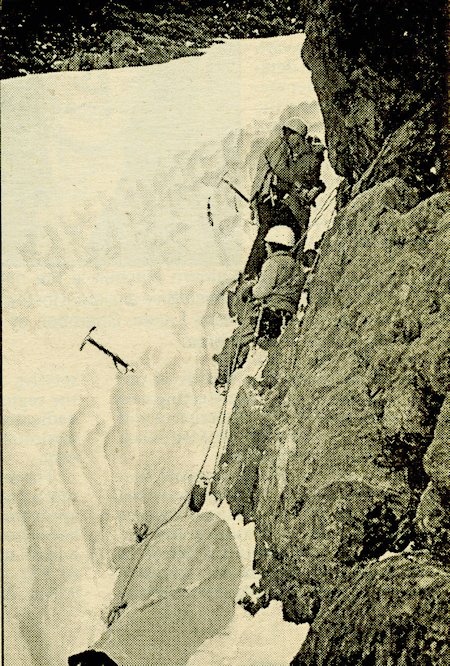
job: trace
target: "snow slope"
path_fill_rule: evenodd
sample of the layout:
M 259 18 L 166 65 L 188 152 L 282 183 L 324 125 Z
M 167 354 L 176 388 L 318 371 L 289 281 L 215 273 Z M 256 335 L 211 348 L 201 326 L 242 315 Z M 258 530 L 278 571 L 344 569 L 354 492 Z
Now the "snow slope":
M 300 60 L 301 36 L 230 42 L 211 48 L 205 55 L 145 68 L 37 75 L 2 82 L 4 371 L 4 428 L 6 663 L 39 666 L 63 664 L 70 652 L 83 649 L 102 633 L 99 608 L 108 601 L 114 579 L 108 567 L 113 547 L 133 541 L 133 522 L 156 526 L 176 508 L 201 463 L 222 402 L 212 389 L 215 367 L 211 357 L 231 329 L 221 292 L 243 266 L 255 233 L 246 208 L 226 185 L 216 186 L 225 170 L 247 192 L 259 139 L 266 137 L 285 107 L 298 104 L 312 131 L 322 132 L 320 112 L 309 77 Z M 136 372 L 119 376 L 109 359 L 88 344 L 80 354 L 81 341 L 94 324 L 96 338 L 135 366 Z M 210 195 L 214 226 L 207 224 L 206 203 Z M 333 187 L 336 179 L 328 167 L 324 178 Z

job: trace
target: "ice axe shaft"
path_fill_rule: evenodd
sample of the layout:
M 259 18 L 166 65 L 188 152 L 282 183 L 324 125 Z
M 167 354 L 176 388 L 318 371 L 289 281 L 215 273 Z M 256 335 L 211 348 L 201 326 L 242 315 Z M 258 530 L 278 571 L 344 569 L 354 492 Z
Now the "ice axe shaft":
M 125 371 L 124 375 L 128 372 L 134 372 L 134 368 L 124 361 L 118 356 L 92 338 L 91 334 L 96 328 L 94 325 L 90 330 L 84 339 L 80 347 L 80 351 L 82 351 L 86 343 L 90 342 L 89 343 L 101 351 L 112 359 L 117 370 L 119 370 L 119 366 L 123 367 Z
M 231 182 L 227 179 L 223 177 L 222 176 L 221 181 L 227 184 L 228 184 L 231 189 L 247 203 L 250 203 L 250 199 L 246 196 Z
M 214 226 L 214 222 L 211 207 L 211 197 L 208 197 L 207 206 L 207 213 L 208 221 L 210 226 Z
M 308 233 L 309 229 L 307 229 L 300 237 L 293 247 L 291 251 L 292 255 L 294 256 L 300 246 L 302 242 L 306 237 Z
M 221 177 L 216 187 L 218 187 L 222 181 L 223 182 L 226 183 L 235 193 L 247 203 L 250 204 L 250 199 L 241 192 L 232 182 L 225 178 L 226 173 Z M 211 209 L 211 197 L 208 197 L 207 208 L 207 213 L 208 221 L 210 226 L 214 226 L 213 216 Z M 237 206 L 235 201 L 236 212 L 238 211 Z

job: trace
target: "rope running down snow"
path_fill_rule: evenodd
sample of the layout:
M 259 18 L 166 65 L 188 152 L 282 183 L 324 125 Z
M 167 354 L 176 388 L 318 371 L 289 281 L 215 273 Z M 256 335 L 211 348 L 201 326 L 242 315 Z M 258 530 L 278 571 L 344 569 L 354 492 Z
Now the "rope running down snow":
M 177 509 L 150 534 L 146 538 L 146 542 L 138 559 L 130 574 L 121 596 L 121 602 L 123 602 L 130 583 L 138 567 L 142 560 L 148 546 L 152 539 L 160 529 L 166 525 L 177 516 L 191 496 L 192 490 L 200 477 L 202 471 L 210 452 L 220 423 L 226 411 L 226 396 L 225 396 L 214 431 L 205 456 L 191 489 Z M 110 615 L 115 614 L 126 606 L 126 603 L 112 609 Z M 109 627 L 116 618 L 115 616 L 111 621 L 108 620 L 108 625 Z
M 226 411 L 230 381 L 230 378 L 234 371 L 237 363 L 240 350 L 240 344 L 242 337 L 242 332 L 241 330 L 237 342 L 235 355 L 227 370 L 227 389 L 215 427 L 205 455 L 202 462 L 191 489 L 177 509 L 150 534 L 146 538 L 146 542 L 138 559 L 130 574 L 121 596 L 121 602 L 124 602 L 125 596 L 131 581 L 138 567 L 141 562 L 149 544 L 158 531 L 176 517 L 191 497 L 192 491 L 199 479 L 210 453 L 218 430 L 220 425 L 220 432 L 217 451 L 215 459 L 213 475 L 208 483 L 207 492 L 209 496 L 212 480 L 216 472 L 222 448 L 222 440 L 224 432 L 226 417 Z M 332 202 L 332 196 L 337 188 L 334 188 L 308 228 L 307 232 L 316 224 Z M 113 608 L 110 613 L 108 619 L 108 626 L 110 626 L 120 614 L 120 611 L 127 606 L 126 602 Z M 309 275 L 313 273 L 319 257 L 318 253 Z M 249 300 L 245 305 L 243 317 L 245 317 L 248 308 Z M 266 363 L 265 359 L 255 374 L 259 372 Z M 293 364 L 295 367 L 296 357 Z
M 108 618 L 108 626 L 110 626 L 118 616 L 120 612 L 127 604 L 123 603 L 130 583 L 143 557 L 150 542 L 159 530 L 166 525 L 177 516 L 191 496 L 193 490 L 199 479 L 211 451 L 219 426 L 221 426 L 217 451 L 214 469 L 215 474 L 217 464 L 222 446 L 222 441 L 226 417 L 226 410 L 230 378 L 235 369 L 240 349 L 242 334 L 238 337 L 236 353 L 232 363 L 228 368 L 227 385 L 227 391 L 210 441 L 206 452 L 191 489 L 176 510 L 149 535 L 146 538 L 146 542 L 138 559 L 130 574 L 121 596 L 122 603 L 112 609 Z M 248 306 L 247 302 L 243 313 L 245 314 Z M 208 485 L 208 495 L 210 490 L 211 480 Z

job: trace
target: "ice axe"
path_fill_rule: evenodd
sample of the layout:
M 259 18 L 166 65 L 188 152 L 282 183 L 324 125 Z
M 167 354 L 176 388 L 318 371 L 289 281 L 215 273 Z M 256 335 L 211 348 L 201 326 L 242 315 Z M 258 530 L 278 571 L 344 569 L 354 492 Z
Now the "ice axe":
M 117 355 L 112 352 L 103 346 L 91 337 L 91 333 L 96 329 L 96 326 L 93 326 L 85 337 L 80 347 L 80 351 L 82 351 L 87 342 L 94 346 L 112 359 L 116 368 L 121 374 L 125 374 L 128 372 L 134 372 L 134 368 L 124 361 Z M 124 372 L 120 371 L 118 366 L 124 367 Z
M 223 182 L 227 184 L 235 193 L 247 203 L 250 203 L 250 199 L 241 192 L 232 182 L 225 178 L 226 174 L 227 175 L 228 171 L 226 171 L 221 178 L 217 186 L 219 186 L 221 182 Z
M 247 203 L 250 204 L 250 199 L 239 190 L 232 182 L 225 178 L 228 172 L 227 170 L 223 175 L 218 182 L 216 186 L 217 187 L 223 182 L 227 184 L 235 193 Z M 207 205 L 207 215 L 210 226 L 214 226 L 214 223 L 211 208 L 211 197 L 209 195 Z

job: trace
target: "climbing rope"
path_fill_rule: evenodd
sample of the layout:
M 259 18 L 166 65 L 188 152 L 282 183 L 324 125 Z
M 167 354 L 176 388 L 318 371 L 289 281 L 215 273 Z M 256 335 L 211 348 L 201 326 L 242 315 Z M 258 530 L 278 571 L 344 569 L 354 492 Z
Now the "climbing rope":
M 211 490 L 212 482 L 217 472 L 222 453 L 224 437 L 225 426 L 226 418 L 226 407 L 225 407 L 222 420 L 220 433 L 219 436 L 217 450 L 215 458 L 214 463 L 213 471 L 208 482 L 207 491 L 207 496 L 211 495 Z M 226 405 L 227 401 L 228 393 L 225 397 L 224 404 Z
M 125 596 L 134 575 L 143 558 L 146 551 L 152 539 L 159 531 L 176 517 L 191 498 L 192 492 L 198 481 L 205 466 L 213 446 L 217 433 L 220 428 L 217 450 L 214 463 L 213 473 L 208 483 L 207 492 L 209 496 L 212 481 L 217 471 L 223 447 L 223 437 L 225 429 L 226 415 L 228 396 L 230 385 L 230 379 L 237 365 L 243 333 L 241 328 L 239 335 L 236 342 L 236 350 L 232 361 L 227 368 L 227 376 L 226 391 L 216 424 L 204 458 L 195 478 L 194 482 L 190 490 L 176 510 L 153 531 L 145 537 L 145 544 L 127 580 L 122 593 L 120 603 L 111 610 L 108 616 L 107 623 L 109 627 L 120 615 L 122 610 L 126 608 Z M 332 195 L 337 188 L 334 188 L 307 231 L 309 231 L 318 221 L 328 207 L 327 202 L 331 202 Z M 307 279 L 307 282 L 313 272 L 319 257 L 318 253 Z M 245 304 L 243 319 L 245 319 L 250 301 L 248 300 Z M 267 357 L 257 370 L 255 376 L 260 372 L 267 362 Z M 258 316 L 258 321 L 257 328 L 259 326 L 262 314 L 262 307 Z M 292 369 L 295 365 L 296 357 Z
M 298 321 L 298 329 L 294 340 L 296 344 L 294 348 L 295 350 L 292 356 L 290 367 L 290 374 L 292 374 L 294 370 L 297 361 L 298 355 L 298 343 L 300 334 L 303 327 L 304 315 L 301 320 L 302 321 Z M 305 291 L 306 286 L 310 283 L 315 272 L 320 256 L 320 252 L 317 252 L 317 254 L 312 265 L 305 282 L 303 291 Z
M 208 484 L 207 494 L 209 495 L 212 479 L 216 472 L 218 463 L 222 448 L 222 443 L 225 427 L 227 402 L 230 382 L 230 378 L 235 369 L 239 354 L 242 337 L 241 331 L 237 341 L 236 351 L 234 357 L 227 370 L 227 389 L 211 439 L 208 445 L 207 450 L 196 476 L 192 487 L 176 510 L 153 531 L 145 537 L 145 544 L 129 576 L 122 593 L 120 603 L 111 610 L 108 616 L 108 627 L 119 617 L 121 611 L 128 605 L 125 601 L 125 596 L 134 575 L 145 554 L 146 550 L 152 539 L 158 532 L 161 529 L 175 518 L 190 499 L 192 492 L 198 481 L 205 466 L 213 446 L 218 430 L 220 429 L 217 452 L 216 455 L 213 474 Z M 249 300 L 245 305 L 243 317 L 246 316 Z
M 314 217 L 314 219 L 312 222 L 311 226 L 313 226 L 316 222 L 319 217 L 325 212 L 331 203 L 332 198 L 333 196 L 337 191 L 338 187 L 336 185 L 330 192 L 319 210 Z
M 333 195 L 338 190 L 336 186 L 329 194 L 326 200 L 319 211 L 316 214 L 314 218 L 303 233 L 295 244 L 292 250 L 292 254 L 295 255 L 297 248 L 299 247 L 310 231 L 312 229 L 317 225 L 325 213 L 332 204 L 333 202 Z
M 109 627 L 118 617 L 120 613 L 127 605 L 125 601 L 125 596 L 134 575 L 152 539 L 158 532 L 162 528 L 175 518 L 185 505 L 190 498 L 193 490 L 199 479 L 210 453 L 220 422 L 225 419 L 227 395 L 225 396 L 214 431 L 201 465 L 191 489 L 176 510 L 151 533 L 145 537 L 146 541 L 141 553 L 134 566 L 130 574 L 122 592 L 120 604 L 116 605 L 109 613 L 107 623 Z M 223 434 L 223 425 L 221 431 Z

